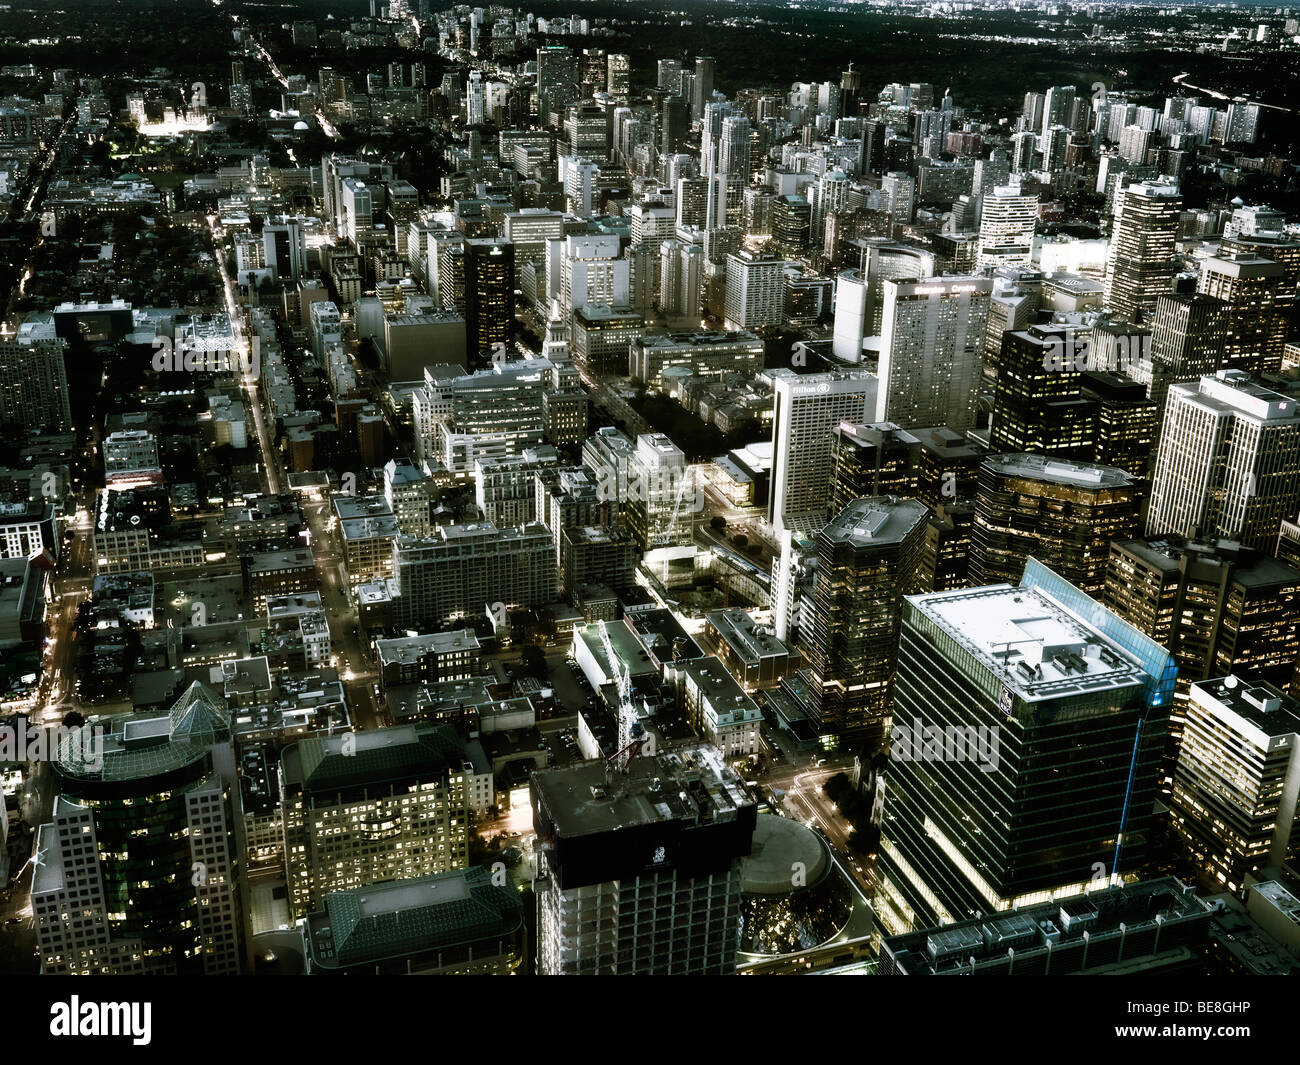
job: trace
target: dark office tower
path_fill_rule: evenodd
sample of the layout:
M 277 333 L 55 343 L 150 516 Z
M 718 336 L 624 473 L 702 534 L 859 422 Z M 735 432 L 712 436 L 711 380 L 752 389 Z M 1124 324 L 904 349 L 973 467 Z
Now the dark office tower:
M 689 110 L 686 101 L 675 95 L 665 95 L 661 101 L 660 116 L 660 152 L 664 155 L 671 155 L 680 152 L 684 145 L 689 124 Z
M 816 536 L 818 566 L 812 596 L 812 617 L 803 620 L 808 634 L 804 646 L 808 664 L 809 713 L 818 734 L 835 734 L 872 754 L 882 746 L 887 726 L 898 633 L 899 608 L 903 596 L 915 591 L 928 511 L 919 501 L 894 497 L 875 497 L 852 502 Z
M 196 682 L 166 711 L 114 719 L 112 734 L 92 739 L 89 726 L 63 741 L 53 760 L 54 807 L 50 822 L 40 826 L 36 843 L 41 860 L 34 873 L 31 894 L 43 974 L 238 974 L 243 964 L 243 923 L 239 899 L 238 790 L 229 714 L 223 698 Z
M 1009 331 L 1003 334 L 989 442 L 994 451 L 1026 452 L 1090 462 L 1095 452 L 1096 407 L 1081 394 L 1081 374 L 1071 356 L 1075 339 L 1069 326 L 1032 326 L 1025 330 Z
M 700 177 L 692 177 L 679 179 L 677 194 L 677 226 L 704 226 L 707 217 L 709 198 L 709 179 Z
M 1159 296 L 1151 320 L 1151 381 L 1148 394 L 1156 405 L 1158 422 L 1163 416 L 1168 390 L 1172 384 L 1199 380 L 1201 376 L 1213 374 L 1223 366 L 1228 326 L 1228 303 L 1214 296 L 1188 293 L 1171 293 Z
M 1173 654 L 1179 666 L 1176 701 L 1172 704 L 1162 772 L 1162 792 L 1170 791 L 1185 726 L 1188 688 L 1195 682 L 1235 672 L 1253 682 L 1267 681 L 1285 688 L 1292 686 L 1294 666 L 1300 649 L 1300 569 L 1228 541 L 1168 539 L 1162 540 L 1125 540 L 1112 543 L 1103 600 L 1112 611 Z
M 1106 272 L 1105 306 L 1119 315 L 1134 321 L 1144 320 L 1154 309 L 1157 298 L 1170 290 L 1178 265 L 1175 256 L 1175 243 L 1183 201 L 1176 186 L 1146 181 L 1132 184 L 1116 196 L 1116 207 Z
M 858 113 L 858 101 L 861 94 L 862 80 L 862 72 L 853 70 L 853 62 L 849 63 L 848 69 L 842 72 L 840 86 L 840 113 L 842 117 L 856 117 Z
M 972 585 L 1018 582 L 1028 559 L 1034 557 L 1089 594 L 1099 594 L 1104 586 L 1110 541 L 1130 537 L 1137 527 L 1139 501 L 1134 479 L 1120 470 L 1089 464 L 1075 464 L 1051 460 L 1038 455 L 1010 454 L 989 456 L 981 466 L 972 539 L 970 578 Z
M 811 219 L 811 208 L 806 198 L 798 195 L 777 196 L 772 205 L 771 216 L 772 235 L 771 250 L 784 256 L 799 257 L 808 251 Z
M 977 491 L 979 472 L 988 449 L 945 426 L 910 429 L 910 433 L 920 443 L 918 480 L 916 497 L 932 508 L 958 501 L 973 502 Z
M 710 57 L 697 57 L 695 61 L 692 103 L 692 120 L 699 120 L 703 118 L 705 105 L 711 101 L 714 89 L 714 59 Z
M 1232 673 L 1289 688 L 1300 646 L 1300 568 L 1226 540 L 1189 541 L 1172 537 L 1153 540 L 1118 540 L 1111 545 L 1104 596 L 1105 604 L 1135 627 L 1168 649 L 1179 662 L 1179 692 L 1184 695 L 1192 682 Z
M 578 97 L 579 68 L 577 59 L 566 46 L 549 45 L 538 48 L 537 65 L 538 76 L 537 86 L 539 123 L 544 128 L 550 125 L 550 114 L 562 115 L 568 104 L 575 102 Z
M 913 497 L 917 496 L 917 482 L 920 441 L 909 432 L 889 422 L 870 424 L 843 422 L 833 429 L 830 515 L 839 514 L 857 498 L 892 495 Z
M 507 351 L 512 350 L 514 338 L 514 302 L 515 280 L 514 246 L 509 242 L 485 239 L 465 241 L 465 303 L 467 351 L 478 356 L 490 355 L 499 343 Z
M 1083 396 L 1097 405 L 1095 462 L 1099 465 L 1119 469 L 1129 474 L 1139 484 L 1146 480 L 1149 465 L 1153 462 L 1157 431 L 1156 406 L 1147 396 L 1147 388 L 1125 375 L 1105 372 L 1084 373 L 1081 382 Z
M 583 49 L 580 66 L 580 75 L 583 99 L 590 98 L 596 91 L 604 91 L 607 83 L 607 56 L 603 49 Z
M 1019 586 L 960 589 L 908 597 L 903 603 L 890 754 L 883 782 L 883 815 L 876 911 L 889 934 L 1014 909 L 1053 893 L 1081 892 L 1094 882 L 1099 867 L 1109 879 L 1141 867 L 1145 860 L 1167 713 L 1177 668 L 1171 655 L 1034 559 Z
M 741 859 L 750 854 L 757 818 L 757 805 L 736 774 L 713 745 L 690 744 L 650 756 L 632 757 L 611 772 L 603 759 L 536 771 L 530 777 L 531 804 L 542 868 L 537 884 L 537 973 L 543 975 L 729 975 L 735 972 L 742 902 Z
M 1295 286 L 1282 265 L 1247 252 L 1235 252 L 1204 260 L 1197 291 L 1224 300 L 1227 304 L 1227 337 L 1222 359 L 1222 367 L 1242 370 L 1254 376 L 1280 372 L 1290 315 L 1295 299 Z
M 886 128 L 884 122 L 864 120 L 862 135 L 861 159 L 864 173 L 878 175 L 883 174 L 885 167 L 885 150 Z

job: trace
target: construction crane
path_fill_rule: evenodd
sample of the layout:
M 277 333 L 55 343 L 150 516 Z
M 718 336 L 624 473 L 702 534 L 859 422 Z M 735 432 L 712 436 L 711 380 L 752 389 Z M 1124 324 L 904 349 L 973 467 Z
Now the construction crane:
M 606 771 L 615 768 L 625 772 L 630 768 L 631 761 L 639 754 L 646 741 L 647 735 L 645 727 L 637 721 L 632 723 L 630 730 L 631 738 L 624 746 L 606 759 Z M 621 762 L 619 761 L 625 754 L 626 758 Z
M 615 655 L 609 635 L 607 622 L 602 620 L 600 626 L 602 642 L 609 666 L 609 671 L 617 687 L 619 698 L 619 733 L 620 743 L 627 744 L 631 738 L 634 724 L 639 727 L 632 699 L 630 667 Z

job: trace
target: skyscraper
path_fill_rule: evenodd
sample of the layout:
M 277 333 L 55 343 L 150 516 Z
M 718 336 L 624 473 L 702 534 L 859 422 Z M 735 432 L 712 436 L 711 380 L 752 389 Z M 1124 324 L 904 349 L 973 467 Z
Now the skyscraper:
M 943 425 L 962 434 L 975 425 L 975 407 L 992 281 L 981 277 L 948 277 L 917 282 L 885 280 L 875 421 L 892 421 L 904 427 Z
M 1153 536 L 1169 533 L 1185 536 L 1215 535 L 1263 550 L 1273 549 L 1282 521 L 1294 517 L 1300 504 L 1300 419 L 1295 400 L 1255 384 L 1241 370 L 1221 370 L 1213 377 L 1204 377 L 1196 384 L 1177 384 L 1169 389 L 1147 516 L 1146 535 Z
M 1142 320 L 1154 310 L 1157 298 L 1170 290 L 1177 265 L 1173 254 L 1183 200 L 1176 185 L 1144 181 L 1131 184 L 1116 196 L 1115 215 L 1106 272 L 1105 306 L 1119 315 L 1135 321 Z
M 1203 294 L 1169 293 L 1158 296 L 1151 322 L 1151 379 L 1148 383 L 1150 399 L 1156 404 L 1158 417 L 1162 419 L 1169 386 L 1173 384 L 1197 380 L 1222 368 L 1228 327 L 1227 304 L 1217 297 Z
M 611 769 L 601 760 L 536 771 L 530 778 L 531 803 L 543 868 L 537 884 L 537 970 L 540 975 L 727 975 L 735 972 L 741 905 L 741 859 L 750 853 L 757 815 L 756 803 L 713 745 L 693 744 L 648 756 L 628 755 L 625 765 Z
M 471 357 L 482 357 L 501 350 L 511 351 L 514 339 L 514 307 L 515 273 L 514 248 L 510 242 L 486 239 L 474 239 L 465 242 L 465 289 L 466 345 Z
M 774 404 L 773 431 L 773 467 L 768 519 L 774 528 L 782 531 L 798 520 L 824 523 L 833 467 L 833 428 L 843 421 L 858 423 L 869 421 L 875 406 L 876 378 L 865 371 L 844 371 L 801 376 L 786 368 L 766 371 L 773 384 Z
M 890 760 L 883 779 L 883 815 L 876 911 L 890 933 L 1012 909 L 1020 905 L 1081 892 L 1101 874 L 1110 881 L 1142 866 L 1146 856 L 1168 702 L 1172 699 L 1176 667 L 1171 655 L 1035 560 L 1030 562 L 1020 585 L 968 588 L 911 596 L 904 601 L 896 678 Z
M 1248 252 L 1232 252 L 1204 260 L 1197 292 L 1222 299 L 1227 305 L 1226 339 L 1219 366 L 1246 371 L 1255 376 L 1280 372 L 1290 313 L 1295 300 L 1295 282 L 1281 264 Z
M 983 195 L 980 219 L 980 232 L 977 264 L 979 268 L 1026 264 L 1031 262 L 1039 202 L 1037 194 L 1023 194 L 1019 185 L 996 186 Z
M 714 70 L 715 62 L 712 57 L 695 57 L 692 105 L 692 118 L 698 120 L 704 117 L 705 107 L 712 99 L 714 88 Z
M 72 428 L 72 422 L 65 359 L 66 342 L 57 336 L 54 323 L 48 319 L 33 318 L 19 326 L 17 335 L 9 339 L 0 339 L 0 422 L 19 426 L 28 431 L 62 432 Z
M 725 315 L 727 328 L 753 330 L 780 324 L 784 321 L 784 260 L 776 256 L 743 250 L 727 256 Z
M 1189 856 L 1203 871 L 1207 880 L 1233 893 L 1241 889 L 1247 874 L 1263 866 L 1282 866 L 1295 857 L 1293 841 L 1300 788 L 1300 704 L 1273 685 L 1253 683 L 1234 674 L 1193 684 L 1187 715 L 1187 725 L 1176 768 L 1170 810 L 1171 825 L 1183 841 Z
M 1052 325 L 1004 332 L 1002 342 L 989 442 L 996 451 L 1027 452 L 1082 461 L 1090 461 L 1095 454 L 1096 406 L 1082 397 L 1081 374 L 1072 361 L 1075 339 L 1071 327 Z
M 1036 558 L 1066 580 L 1090 594 L 1100 594 L 1104 584 L 1111 540 L 1131 537 L 1138 520 L 1138 496 L 1133 479 L 1122 471 L 1101 466 L 1053 461 L 1037 455 L 1007 454 L 987 457 L 980 470 L 972 538 L 970 581 L 975 585 L 1018 582 L 1030 557 Z
M 920 501 L 889 496 L 854 499 L 816 535 L 817 563 L 810 617 L 802 618 L 803 644 L 809 665 L 809 714 L 819 734 L 832 734 L 859 742 L 871 753 L 881 747 L 887 727 L 902 597 L 915 591 L 928 510 Z
M 562 113 L 564 108 L 577 98 L 579 78 L 578 61 L 569 48 L 558 45 L 547 45 L 539 48 L 537 58 L 537 82 L 538 112 L 540 124 L 545 127 L 550 124 L 549 115 Z

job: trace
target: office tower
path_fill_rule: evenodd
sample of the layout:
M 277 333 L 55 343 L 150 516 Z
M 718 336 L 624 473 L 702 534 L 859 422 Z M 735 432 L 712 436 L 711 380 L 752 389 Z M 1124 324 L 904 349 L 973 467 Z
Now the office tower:
M 863 327 L 865 336 L 879 336 L 883 328 L 884 282 L 888 279 L 911 281 L 933 277 L 935 273 L 935 258 L 933 252 L 912 244 L 894 242 L 886 238 L 870 238 L 863 241 L 862 270 L 866 277 L 866 316 Z
M 657 88 L 671 95 L 680 95 L 682 64 L 680 60 L 668 59 L 658 59 L 657 64 Z
M 589 219 L 596 213 L 598 206 L 598 182 L 601 170 L 595 161 L 575 156 L 560 156 L 559 165 L 559 178 L 565 194 L 567 212 L 584 219 Z
M 881 188 L 886 197 L 888 214 L 896 225 L 908 225 L 912 220 L 915 209 L 916 184 L 915 178 L 904 172 L 892 171 L 882 175 Z
M 772 484 L 767 521 L 780 532 L 798 521 L 824 522 L 833 469 L 833 429 L 842 422 L 861 423 L 869 421 L 875 406 L 876 378 L 863 370 L 800 375 L 786 368 L 765 371 L 772 383 L 774 399 Z
M 0 422 L 19 426 L 26 431 L 62 432 L 73 428 L 65 363 L 66 341 L 57 335 L 54 323 L 49 319 L 33 318 L 20 325 L 16 336 L 0 340 Z
M 1157 298 L 1170 290 L 1177 267 L 1174 250 L 1183 198 L 1175 185 L 1144 181 L 1131 184 L 1121 193 L 1117 191 L 1115 213 L 1106 271 L 1105 307 L 1132 321 L 1143 321 L 1154 310 Z
M 1104 596 L 1107 606 L 1173 654 L 1179 663 L 1179 695 L 1185 697 L 1190 683 L 1235 672 L 1254 681 L 1266 681 L 1285 688 L 1291 686 L 1300 637 L 1300 568 L 1227 540 L 1187 540 L 1171 537 L 1157 540 L 1117 540 L 1111 545 Z
M 473 771 L 466 769 L 464 742 L 450 725 L 419 724 L 307 738 L 285 748 L 281 757 L 280 780 L 289 909 L 295 920 L 321 909 L 328 894 L 373 884 L 467 868 L 469 800 Z
M 994 187 L 983 195 L 980 219 L 980 231 L 977 267 L 981 269 L 1006 265 L 1028 264 L 1031 260 L 1039 203 L 1037 194 L 1022 194 L 1019 185 Z
M 1102 371 L 1084 373 L 1081 379 L 1082 397 L 1096 406 L 1096 441 L 1093 459 L 1099 465 L 1119 469 L 1130 475 L 1139 484 L 1145 480 L 1152 458 L 1158 429 L 1156 404 L 1148 398 L 1146 387 L 1124 375 Z
M 1227 337 L 1219 365 L 1231 369 L 1239 369 L 1255 376 L 1280 372 L 1290 313 L 1295 300 L 1295 283 L 1281 264 L 1248 252 L 1231 252 L 1203 261 L 1198 287 L 1198 293 L 1216 297 L 1227 303 Z
M 486 108 L 485 85 L 480 71 L 472 70 L 469 74 L 466 95 L 466 121 L 468 126 L 479 126 L 485 122 Z
M 949 590 L 905 598 L 893 695 L 892 753 L 883 780 L 883 814 L 876 912 L 889 933 L 1008 911 L 1037 901 L 1084 892 L 1100 871 L 1111 884 L 1145 863 L 1168 703 L 1172 698 L 1176 667 L 1171 655 L 1034 559 L 1020 584 Z
M 714 70 L 715 62 L 712 57 L 696 57 L 694 68 L 694 80 L 692 90 L 692 120 L 698 120 L 703 119 L 706 105 L 711 102 L 714 90 Z
M 1300 705 L 1276 686 L 1233 675 L 1192 684 L 1187 714 L 1187 724 L 1177 762 L 1169 818 L 1187 853 L 1213 887 L 1238 892 L 1248 874 L 1264 866 L 1284 866 L 1295 859 L 1294 831 L 1300 786 Z
M 817 186 L 816 203 L 811 226 L 810 241 L 812 245 L 824 248 L 828 255 L 834 249 L 825 239 L 827 218 L 844 209 L 849 189 L 849 178 L 843 170 L 835 169 L 823 174 Z
M 568 147 L 567 154 L 575 158 L 602 163 L 608 162 L 610 155 L 610 121 L 603 107 L 585 104 L 575 104 L 566 109 L 563 128 Z
M 917 500 L 887 496 L 855 499 L 816 535 L 817 566 L 813 589 L 811 617 L 804 617 L 802 643 L 808 663 L 809 714 L 818 735 L 834 734 L 874 754 L 883 744 L 890 707 L 890 684 L 894 675 L 901 598 L 915 590 L 920 556 L 927 523 L 928 509 Z
M 302 223 L 296 219 L 286 219 L 280 223 L 269 223 L 263 227 L 263 237 L 266 265 L 280 278 L 298 278 L 304 276 L 308 271 L 305 235 Z
M 741 859 L 750 853 L 756 821 L 756 803 L 715 746 L 693 744 L 636 758 L 636 750 L 611 774 L 602 760 L 540 770 L 530 776 L 531 803 L 541 856 L 542 876 L 537 882 L 537 970 L 540 975 L 719 975 L 735 973 L 741 905 Z
M 466 343 L 468 352 L 478 358 L 503 350 L 509 352 L 513 351 L 515 272 L 514 247 L 509 242 L 486 239 L 467 240 L 464 246 Z
M 975 426 L 975 408 L 992 281 L 981 277 L 956 277 L 912 282 L 886 279 L 883 283 L 882 337 L 879 364 L 875 421 L 893 421 L 903 427 L 945 425 L 960 434 Z
M 788 195 L 775 197 L 771 207 L 772 251 L 781 256 L 789 258 L 798 258 L 808 252 L 811 226 L 811 206 L 804 196 Z
M 1175 384 L 1169 390 L 1147 515 L 1146 534 L 1210 535 L 1230 539 L 1261 550 L 1273 549 L 1282 521 L 1295 515 L 1300 504 L 1300 421 L 1295 400 L 1255 384 L 1240 370 L 1221 370 L 1213 377 L 1204 377 L 1196 384 Z
M 1158 418 L 1162 419 L 1169 387 L 1173 384 L 1198 380 L 1222 368 L 1228 328 L 1228 305 L 1218 297 L 1188 293 L 1169 293 L 1158 296 L 1151 322 L 1151 379 L 1149 383 L 1149 396 L 1156 405 Z
M 717 172 L 725 177 L 737 179 L 744 185 L 748 184 L 751 170 L 750 155 L 750 143 L 751 127 L 748 117 L 742 114 L 729 114 L 722 117 L 718 146 Z
M 837 359 L 848 362 L 861 363 L 863 355 L 863 345 L 868 319 L 868 290 L 866 274 L 860 269 L 848 269 L 840 272 L 837 277 L 832 345 L 832 352 Z
M 839 514 L 856 499 L 877 496 L 917 497 L 918 491 L 918 471 L 921 447 L 920 441 L 906 430 L 890 422 L 867 424 L 841 423 L 833 428 L 832 455 L 832 476 L 829 500 L 829 516 Z
M 662 155 L 667 156 L 675 154 L 682 150 L 690 124 L 689 105 L 678 95 L 665 95 L 662 99 L 660 110 L 660 137 L 659 148 Z
M 551 124 L 550 115 L 561 114 L 566 106 L 577 99 L 579 80 L 578 60 L 568 47 L 556 45 L 539 46 L 537 58 L 537 88 L 539 121 L 543 129 Z
M 660 278 L 658 306 L 667 317 L 696 318 L 701 312 L 703 284 L 704 248 L 700 245 L 673 240 L 663 242 L 660 247 Z
M 981 466 L 976 497 L 969 580 L 975 585 L 1018 582 L 1030 557 L 1036 558 L 1066 580 L 1090 594 L 1099 594 L 1104 587 L 1111 540 L 1130 538 L 1138 522 L 1139 498 L 1134 479 L 1120 470 L 1089 464 L 1077 464 L 1051 460 L 1038 455 L 1009 454 L 988 456 Z
M 630 56 L 624 53 L 612 53 L 607 56 L 606 83 L 606 91 L 612 96 L 625 100 L 630 90 L 630 73 L 631 61 Z
M 547 273 L 547 287 L 549 296 L 559 299 L 562 308 L 573 310 L 593 305 L 625 308 L 629 305 L 630 263 L 623 255 L 619 236 L 612 234 L 582 234 L 569 236 L 560 241 L 552 241 Z
M 862 81 L 862 72 L 853 70 L 853 63 L 849 62 L 848 70 L 842 71 L 840 85 L 840 114 L 845 117 L 855 117 L 858 113 L 858 102 L 861 95 Z
M 755 330 L 782 324 L 784 320 L 784 261 L 780 257 L 743 250 L 727 256 L 725 315 L 727 327 L 733 329 Z
M 398 536 L 393 547 L 393 572 L 399 594 L 393 603 L 394 623 L 402 627 L 434 626 L 488 613 L 498 604 L 508 609 L 538 607 L 555 599 L 555 544 L 546 526 L 534 524 L 502 530 L 487 524 L 439 526 L 431 538 Z
M 53 762 L 53 819 L 39 828 L 35 847 L 40 856 L 31 890 L 37 942 L 43 974 L 229 975 L 241 972 L 244 957 L 235 794 L 237 787 L 230 714 L 223 698 L 195 682 L 164 712 L 115 718 L 112 733 L 92 739 L 89 727 L 63 740 Z
M 668 437 L 659 432 L 639 435 L 627 469 L 627 501 L 621 512 L 643 551 L 659 548 L 691 545 L 697 510 L 695 471 L 688 463 L 684 454 Z
M 1033 326 L 1003 333 L 989 441 L 994 451 L 1025 452 L 1089 462 L 1095 452 L 1096 406 L 1082 396 L 1080 373 L 1065 356 L 1073 351 L 1074 331 L 1068 326 Z

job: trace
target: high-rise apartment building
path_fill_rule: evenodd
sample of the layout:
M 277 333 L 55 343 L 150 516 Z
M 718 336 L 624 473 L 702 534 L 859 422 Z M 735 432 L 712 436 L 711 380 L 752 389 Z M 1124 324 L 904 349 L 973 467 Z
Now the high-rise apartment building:
M 980 268 L 1027 264 L 1031 261 L 1040 199 L 1036 193 L 1022 193 L 1020 185 L 995 186 L 983 195 L 981 208 L 979 246 L 976 265 Z
M 29 431 L 63 432 L 73 427 L 65 362 L 66 341 L 58 337 L 52 320 L 36 318 L 23 323 L 14 337 L 0 340 L 0 422 L 17 425 Z
M 1293 517 L 1300 506 L 1300 419 L 1295 400 L 1254 383 L 1241 370 L 1221 370 L 1213 377 L 1204 377 L 1196 384 L 1177 384 L 1169 389 L 1146 521 L 1147 536 L 1171 533 L 1184 536 L 1211 535 L 1238 541 L 1247 546 L 1271 551 L 1283 521 Z
M 961 434 L 973 427 L 992 280 L 979 277 L 956 277 L 913 282 L 884 280 L 883 330 L 879 363 L 875 421 L 892 421 L 903 427 L 944 425 Z
M 530 778 L 534 824 L 542 857 L 542 877 L 537 883 L 537 970 L 540 975 L 725 975 L 735 973 L 741 906 L 741 859 L 749 854 L 757 818 L 757 804 L 715 746 L 693 744 L 649 756 L 628 758 L 625 767 L 609 772 L 602 760 L 536 771 Z
M 844 371 L 800 376 L 787 368 L 766 371 L 773 384 L 774 404 L 773 433 L 773 467 L 768 520 L 779 531 L 800 520 L 825 521 L 833 468 L 834 428 L 842 422 L 863 423 L 870 420 L 875 407 L 877 379 L 865 371 Z

